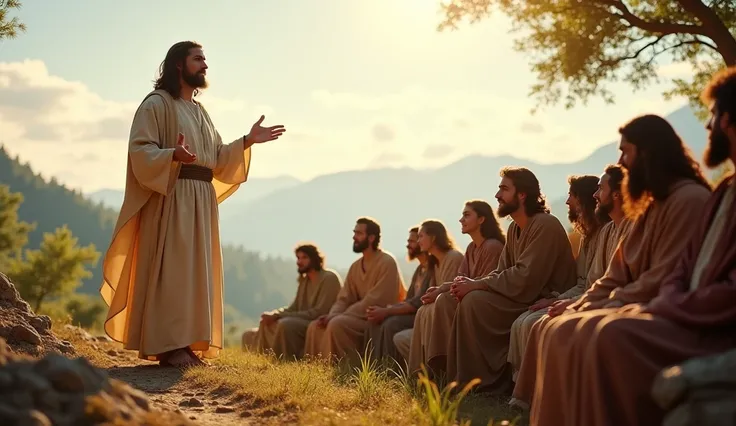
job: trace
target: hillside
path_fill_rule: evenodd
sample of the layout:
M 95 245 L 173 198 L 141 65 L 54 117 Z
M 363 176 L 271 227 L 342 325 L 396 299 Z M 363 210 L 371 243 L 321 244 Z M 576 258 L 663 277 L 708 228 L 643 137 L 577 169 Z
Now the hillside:
M 44 232 L 53 232 L 56 228 L 66 224 L 79 241 L 80 245 L 94 244 L 102 254 L 109 243 L 117 216 L 114 210 L 88 200 L 80 193 L 69 189 L 53 180 L 47 181 L 38 175 L 27 165 L 19 163 L 17 159 L 9 157 L 4 149 L 0 146 L 0 183 L 10 186 L 10 191 L 23 193 L 24 200 L 19 210 L 20 220 L 36 224 L 36 228 L 29 236 L 28 248 L 38 248 Z M 225 303 L 229 305 L 227 323 L 237 324 L 239 328 L 253 323 L 264 309 L 278 307 L 291 301 L 296 291 L 294 255 L 288 252 L 286 258 L 261 256 L 257 252 L 226 244 L 223 248 L 223 258 L 225 273 Z M 92 271 L 94 277 L 84 281 L 78 292 L 97 296 L 101 280 L 101 260 Z M 289 184 L 289 179 L 283 179 L 280 184 Z

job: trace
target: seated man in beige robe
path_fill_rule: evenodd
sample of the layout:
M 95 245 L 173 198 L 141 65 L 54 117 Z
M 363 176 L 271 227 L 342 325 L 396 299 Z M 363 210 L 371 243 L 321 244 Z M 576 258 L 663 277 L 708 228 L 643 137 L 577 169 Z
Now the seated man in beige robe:
M 434 281 L 435 265 L 430 263 L 430 255 L 419 248 L 419 226 L 410 229 L 407 241 L 407 256 L 409 261 L 417 260 L 418 264 L 413 274 L 405 300 L 399 303 L 385 307 L 373 306 L 368 308 L 367 317 L 371 325 L 365 334 L 365 345 L 370 344 L 372 349 L 372 357 L 389 366 L 395 361 L 399 361 L 403 358 L 397 351 L 393 341 L 394 335 L 402 330 L 409 329 L 413 326 L 416 311 L 421 304 L 421 297 Z
M 311 322 L 308 328 L 305 345 L 305 354 L 314 357 L 324 357 L 330 360 L 338 360 L 348 356 L 348 362 L 354 361 L 358 355 L 363 355 L 364 345 L 364 333 L 370 326 L 367 316 L 367 309 L 372 306 L 384 306 L 403 301 L 406 295 L 406 289 L 396 260 L 393 255 L 380 248 L 381 229 L 379 224 L 371 218 L 363 217 L 357 220 L 354 230 L 353 241 L 353 251 L 362 255 L 350 267 L 337 300 L 328 313 Z
M 508 229 L 506 242 L 497 269 L 486 276 L 476 280 L 459 276 L 452 285 L 450 292 L 459 302 L 453 322 L 447 360 L 448 379 L 455 381 L 462 387 L 475 378 L 480 379 L 479 390 L 493 393 L 510 391 L 512 371 L 507 362 L 511 326 L 516 319 L 538 300 L 560 294 L 571 288 L 576 282 L 576 265 L 566 232 L 560 221 L 550 213 L 536 177 L 528 168 L 509 168 L 501 169 L 501 181 L 496 197 L 499 203 L 498 213 L 500 217 L 510 216 L 513 220 Z
M 243 347 L 264 352 L 271 351 L 279 358 L 288 359 L 300 358 L 303 354 L 307 328 L 310 322 L 327 313 L 336 300 L 342 285 L 340 277 L 335 270 L 324 269 L 324 258 L 317 247 L 311 244 L 299 245 L 294 251 L 297 258 L 298 284 L 296 296 L 290 306 L 262 314 L 259 327 L 245 331 L 242 337 Z
M 559 300 L 565 300 L 581 295 L 589 286 L 590 277 L 588 273 L 594 257 L 601 228 L 611 220 L 608 215 L 596 216 L 596 202 L 594 195 L 598 190 L 599 178 L 591 175 L 585 176 L 572 176 L 568 178 L 569 190 L 568 198 L 566 202 L 568 206 L 568 218 L 577 233 L 582 236 L 575 259 L 577 266 L 577 284 L 565 292 L 555 297 L 541 299 L 518 317 L 512 325 L 508 358 L 513 370 L 514 382 L 520 368 L 528 337 L 533 324 L 545 315 L 548 307 Z
M 654 378 L 665 368 L 693 358 L 720 353 L 735 348 L 736 296 L 736 191 L 733 175 L 722 181 L 710 197 L 691 196 L 707 186 L 697 164 L 679 143 L 676 149 L 662 145 L 679 140 L 665 119 L 641 118 L 624 127 L 622 148 L 631 150 L 624 143 L 635 145 L 635 157 L 623 161 L 633 161 L 628 187 L 639 188 L 634 182 L 635 176 L 644 179 L 655 201 L 644 213 L 644 223 L 652 216 L 659 220 L 639 234 L 638 221 L 614 257 L 605 278 L 615 281 L 605 287 L 629 292 L 609 292 L 607 308 L 562 315 L 550 322 L 543 337 L 536 390 L 532 406 L 531 423 L 539 426 L 583 424 L 591 426 L 624 425 L 662 425 L 664 413 L 651 396 Z M 710 104 L 709 141 L 705 156 L 705 165 L 716 167 L 728 160 L 736 161 L 736 68 L 732 67 L 716 75 L 702 96 Z M 634 259 L 642 253 L 641 248 L 633 245 L 653 238 L 651 255 L 655 262 L 654 282 L 648 278 L 627 286 L 617 285 L 624 272 L 639 269 L 637 264 L 625 269 L 621 260 Z M 673 190 L 673 180 L 694 182 L 686 195 L 682 186 Z M 658 199 L 657 193 L 663 189 L 670 189 L 668 199 Z M 676 259 L 659 267 L 664 256 Z M 639 175 L 633 171 L 639 166 L 649 173 Z M 650 297 L 647 288 L 651 288 L 656 294 Z M 665 210 L 672 218 L 662 217 Z M 634 196 L 632 202 L 642 200 Z
M 394 339 L 395 344 L 408 360 L 409 373 L 418 373 L 423 365 L 434 375 L 441 375 L 445 368 L 448 341 L 456 306 L 456 300 L 448 294 L 452 281 L 458 276 L 479 277 L 489 273 L 496 268 L 505 241 L 505 237 L 490 205 L 482 200 L 469 200 L 465 204 L 460 220 L 462 233 L 470 236 L 471 240 L 459 265 L 454 273 L 449 267 L 436 275 L 435 286 L 430 288 L 421 299 L 423 305 L 418 310 L 413 329 L 398 333 Z
M 626 219 L 623 210 L 623 196 L 621 186 L 624 176 L 623 168 L 618 165 L 608 165 L 600 179 L 598 190 L 594 195 L 596 202 L 595 214 L 598 218 L 604 215 L 611 219 L 602 227 L 597 238 L 597 246 L 583 287 L 578 285 L 559 296 L 542 317 L 534 323 L 529 332 L 522 355 L 522 360 L 519 366 L 514 365 L 518 372 L 512 398 L 508 403 L 528 410 L 535 383 L 537 347 L 539 332 L 550 319 L 563 313 L 567 307 L 580 298 L 594 282 L 603 276 L 619 243 L 627 233 L 631 222 Z

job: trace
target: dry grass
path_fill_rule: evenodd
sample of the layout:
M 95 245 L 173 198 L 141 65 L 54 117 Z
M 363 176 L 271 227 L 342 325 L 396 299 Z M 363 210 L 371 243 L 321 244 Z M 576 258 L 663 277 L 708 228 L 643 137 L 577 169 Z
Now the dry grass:
M 238 413 L 247 413 L 248 424 L 359 425 L 420 425 L 424 426 L 475 425 L 525 425 L 527 421 L 518 411 L 507 404 L 505 398 L 495 398 L 474 394 L 455 396 L 438 388 L 430 381 L 410 379 L 400 366 L 380 366 L 365 353 L 357 367 L 333 366 L 319 360 L 281 361 L 271 356 L 242 351 L 238 348 L 229 348 L 222 351 L 211 367 L 189 369 L 180 382 L 190 390 L 204 391 L 220 400 L 221 404 L 234 407 Z M 100 367 L 107 368 L 120 363 L 121 359 L 111 360 L 105 351 L 118 344 L 88 342 L 78 332 L 65 328 L 63 324 L 55 324 L 54 331 L 61 339 L 72 341 L 79 355 Z M 125 355 L 129 362 L 138 363 L 131 351 Z
M 283 362 L 268 356 L 228 348 L 216 362 L 214 368 L 191 369 L 184 376 L 199 387 L 218 388 L 232 395 L 232 402 L 246 403 L 251 411 L 255 409 L 273 418 L 273 423 L 297 422 L 301 424 L 413 425 L 446 426 L 456 424 L 499 424 L 504 420 L 515 420 L 519 426 L 519 414 L 502 401 L 471 395 L 463 399 L 463 392 L 456 398 L 432 388 L 431 382 L 421 381 L 421 386 L 412 386 L 411 381 L 397 369 L 392 371 L 379 368 L 377 363 L 368 361 L 362 356 L 360 366 L 351 371 L 341 367 L 334 367 L 320 361 Z

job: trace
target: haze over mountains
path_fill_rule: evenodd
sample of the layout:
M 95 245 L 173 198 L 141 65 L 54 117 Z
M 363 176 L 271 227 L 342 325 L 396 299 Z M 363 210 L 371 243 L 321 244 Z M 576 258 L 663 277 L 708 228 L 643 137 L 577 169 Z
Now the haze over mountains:
M 469 156 L 442 168 L 431 170 L 415 170 L 410 168 L 351 171 L 321 176 L 306 182 L 289 177 L 269 179 L 253 179 L 242 186 L 220 209 L 222 239 L 224 243 L 239 244 L 267 255 L 292 257 L 294 245 L 301 241 L 311 241 L 319 245 L 326 255 L 328 266 L 345 269 L 357 257 L 351 250 L 352 230 L 357 217 L 365 215 L 375 217 L 382 225 L 382 245 L 400 259 L 404 259 L 407 229 L 427 218 L 437 218 L 445 223 L 463 252 L 470 239 L 460 233 L 458 221 L 464 202 L 476 198 L 485 199 L 496 209 L 495 194 L 499 180 L 498 173 L 501 167 L 511 165 L 529 167 L 537 176 L 554 213 L 567 226 L 565 199 L 568 187 L 567 176 L 574 174 L 601 174 L 606 164 L 615 163 L 619 157 L 617 130 L 611 129 L 611 142 L 603 145 L 583 160 L 569 163 L 541 164 L 521 159 L 525 154 L 519 151 L 518 156 Z M 706 133 L 703 125 L 686 105 L 667 116 L 698 160 L 702 157 L 706 142 Z M 90 194 L 89 198 L 119 209 L 123 191 L 105 190 Z M 408 270 L 404 261 L 401 269 Z

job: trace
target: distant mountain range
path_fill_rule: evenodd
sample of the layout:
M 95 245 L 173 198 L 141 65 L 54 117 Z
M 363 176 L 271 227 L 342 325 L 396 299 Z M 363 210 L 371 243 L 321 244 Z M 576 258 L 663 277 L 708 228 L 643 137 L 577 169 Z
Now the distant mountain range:
M 486 199 L 494 208 L 498 206 L 494 198 L 499 180 L 498 169 L 510 165 L 527 167 L 536 174 L 553 212 L 566 225 L 567 176 L 574 174 L 600 175 L 606 165 L 618 161 L 618 141 L 603 145 L 583 160 L 571 163 L 541 164 L 510 156 L 469 156 L 442 168 L 431 170 L 417 170 L 408 168 L 349 171 L 321 176 L 306 182 L 289 177 L 270 179 L 255 179 L 245 184 L 220 207 L 222 242 L 240 245 L 267 255 L 293 256 L 292 249 L 299 241 L 313 241 L 321 247 L 332 267 L 345 268 L 357 257 L 351 250 L 352 229 L 357 217 L 365 215 L 376 218 L 382 224 L 383 246 L 403 260 L 407 229 L 427 218 L 437 218 L 444 222 L 463 251 L 470 239 L 460 234 L 458 222 L 464 201 L 475 198 Z M 687 106 L 666 116 L 699 160 L 702 156 L 706 142 L 706 133 L 703 125 Z M 92 199 L 118 209 L 122 199 L 122 191 L 104 190 L 88 195 Z M 402 269 L 409 270 L 409 266 L 402 262 Z

